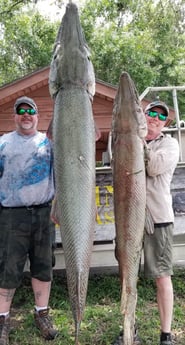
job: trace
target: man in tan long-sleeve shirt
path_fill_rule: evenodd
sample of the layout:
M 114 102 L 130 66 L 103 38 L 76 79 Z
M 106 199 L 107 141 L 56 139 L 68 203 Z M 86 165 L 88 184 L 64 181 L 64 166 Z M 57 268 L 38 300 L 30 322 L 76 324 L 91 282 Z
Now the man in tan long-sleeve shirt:
M 174 217 L 172 205 L 172 197 L 170 191 L 170 186 L 174 171 L 179 158 L 179 146 L 177 140 L 168 135 L 166 135 L 161 132 L 166 122 L 169 112 L 168 108 L 164 102 L 156 101 L 148 105 L 145 110 L 148 127 L 148 134 L 146 138 L 148 153 L 148 161 L 146 169 L 147 175 L 147 206 L 151 214 L 154 224 L 154 234 L 145 234 L 144 243 L 144 270 L 146 277 L 154 278 L 157 286 L 157 300 L 161 326 L 160 345 L 172 345 L 171 328 L 173 309 L 173 288 L 171 278 L 172 273 L 173 275 L 172 261 L 173 227 L 174 221 Z
M 146 197 L 148 214 L 151 217 L 153 225 L 146 228 L 144 239 L 144 272 L 146 277 L 155 279 L 157 290 L 157 299 L 160 321 L 161 330 L 159 345 L 172 345 L 172 341 L 171 328 L 173 312 L 173 288 L 171 278 L 173 273 L 172 260 L 173 238 L 174 216 L 172 205 L 172 198 L 170 190 L 170 186 L 174 171 L 176 167 L 179 157 L 179 146 L 177 140 L 169 135 L 162 133 L 164 127 L 169 114 L 169 110 L 166 104 L 160 101 L 156 101 L 149 104 L 145 109 L 145 113 L 148 129 L 146 140 Z M 142 342 L 138 335 L 137 329 L 135 326 L 134 345 L 141 345 Z M 123 331 L 121 331 L 119 336 L 113 344 L 116 345 L 123 345 Z

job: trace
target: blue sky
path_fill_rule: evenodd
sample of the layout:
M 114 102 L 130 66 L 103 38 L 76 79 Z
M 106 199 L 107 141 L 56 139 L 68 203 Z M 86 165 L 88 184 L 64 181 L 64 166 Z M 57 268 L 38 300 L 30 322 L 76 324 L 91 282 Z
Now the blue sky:
M 63 0 L 62 3 L 61 9 L 53 3 L 55 1 L 51 0 L 39 0 L 35 6 L 39 9 L 40 13 L 48 17 L 52 20 L 61 19 L 65 11 L 65 7 L 69 0 Z M 73 2 L 78 6 L 82 5 L 85 1 L 86 0 L 74 0 Z

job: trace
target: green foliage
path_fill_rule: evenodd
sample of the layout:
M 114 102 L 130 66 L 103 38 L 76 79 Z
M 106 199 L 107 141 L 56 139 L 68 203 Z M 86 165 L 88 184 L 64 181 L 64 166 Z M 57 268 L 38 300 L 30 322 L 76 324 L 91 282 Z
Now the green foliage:
M 54 24 L 47 20 L 36 11 L 29 9 L 22 11 L 21 8 L 17 8 L 11 13 L 10 17 L 9 12 L 1 22 L 2 34 L 0 38 L 0 84 L 6 83 L 16 79 L 16 78 L 21 77 L 36 69 L 47 66 L 51 62 L 52 51 L 58 27 L 57 23 Z
M 122 328 L 123 321 L 120 309 L 120 282 L 117 273 L 113 274 L 93 274 L 89 280 L 86 305 L 79 338 L 81 345 L 110 345 L 117 336 Z M 33 322 L 33 308 L 34 304 L 29 275 L 26 275 L 20 288 L 16 291 L 11 312 L 12 326 L 10 337 L 10 343 L 16 345 L 44 345 L 45 341 L 41 337 Z M 146 280 L 141 272 L 138 282 L 138 300 L 136 312 L 136 318 L 140 336 L 143 341 L 143 345 L 157 345 L 159 340 L 160 326 L 159 317 L 156 300 L 156 289 L 153 280 Z M 68 298 L 66 275 L 57 273 L 54 276 L 51 292 L 50 302 L 51 312 L 55 324 L 59 331 L 59 336 L 51 343 L 54 345 L 65 345 L 74 344 L 74 324 Z M 173 279 L 174 292 L 175 296 L 173 325 L 172 326 L 173 333 L 175 337 L 175 343 L 179 345 L 184 345 L 185 341 L 185 330 L 184 326 L 185 312 L 185 303 L 184 299 L 185 287 L 185 269 L 179 269 L 175 271 Z
M 184 65 L 185 47 L 184 16 L 185 0 L 173 1 L 169 0 L 159 1 L 148 0 L 128 1 L 110 1 L 102 0 L 98 2 L 95 0 L 87 0 L 81 16 L 86 35 L 92 51 L 92 59 L 94 64 L 97 77 L 113 84 L 117 84 L 122 71 L 126 70 L 134 80 L 140 93 L 149 86 L 157 86 L 180 85 L 184 84 L 185 80 L 185 63 Z
M 121 72 L 125 70 L 130 74 L 140 94 L 149 86 L 185 85 L 185 23 L 184 19 L 185 9 L 185 0 L 134 0 L 98 0 L 86 0 L 80 10 L 81 20 L 87 42 L 91 50 L 96 77 L 117 86 Z M 49 65 L 59 23 L 53 23 L 40 15 L 34 8 L 34 0 L 0 0 L 0 85 L 9 82 L 34 70 Z M 181 111 L 184 115 L 184 93 L 179 100 Z M 169 105 L 173 104 L 172 99 L 167 95 L 165 100 Z M 57 3 L 63 6 L 63 0 L 58 0 Z

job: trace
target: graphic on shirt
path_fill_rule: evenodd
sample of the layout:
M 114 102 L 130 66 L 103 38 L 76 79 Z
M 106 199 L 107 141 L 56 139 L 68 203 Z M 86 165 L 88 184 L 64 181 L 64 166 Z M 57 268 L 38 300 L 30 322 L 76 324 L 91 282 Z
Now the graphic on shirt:
M 5 142 L 4 144 L 0 145 L 0 178 L 3 176 L 4 168 L 5 155 L 4 155 L 1 153 L 3 150 L 5 146 Z
M 42 202 L 43 199 L 47 199 L 53 196 L 53 172 L 52 168 L 53 164 L 53 157 L 50 142 L 43 134 L 40 133 L 34 137 L 29 139 L 15 135 L 5 137 L 5 141 L 0 146 L 0 202 L 5 202 L 11 205 L 15 205 L 25 203 L 31 204 L 33 202 L 37 203 Z
M 4 169 L 4 166 L 5 156 L 3 155 L 0 160 L 0 179 L 3 175 Z
M 41 156 L 41 157 L 37 154 L 36 154 L 32 157 L 33 163 L 33 164 L 24 171 L 22 171 L 18 178 L 14 174 L 13 179 L 14 183 L 12 184 L 12 188 L 15 189 L 20 189 L 24 187 L 25 186 L 27 186 L 38 183 L 45 179 L 48 175 L 49 176 L 51 171 L 50 162 L 49 156 Z

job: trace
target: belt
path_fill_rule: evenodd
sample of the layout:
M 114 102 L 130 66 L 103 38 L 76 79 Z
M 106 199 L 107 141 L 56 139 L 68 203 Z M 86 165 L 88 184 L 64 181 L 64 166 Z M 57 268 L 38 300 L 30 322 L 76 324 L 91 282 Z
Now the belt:
M 51 206 L 51 202 L 52 201 L 41 204 L 37 205 L 24 206 L 12 207 L 8 207 L 1 205 L 0 204 L 0 208 L 5 209 L 25 209 L 30 210 L 42 208 L 46 207 L 50 207 Z
M 168 226 L 169 225 L 174 223 L 172 222 L 166 222 L 164 223 L 156 223 L 154 224 L 154 228 L 160 228 Z

